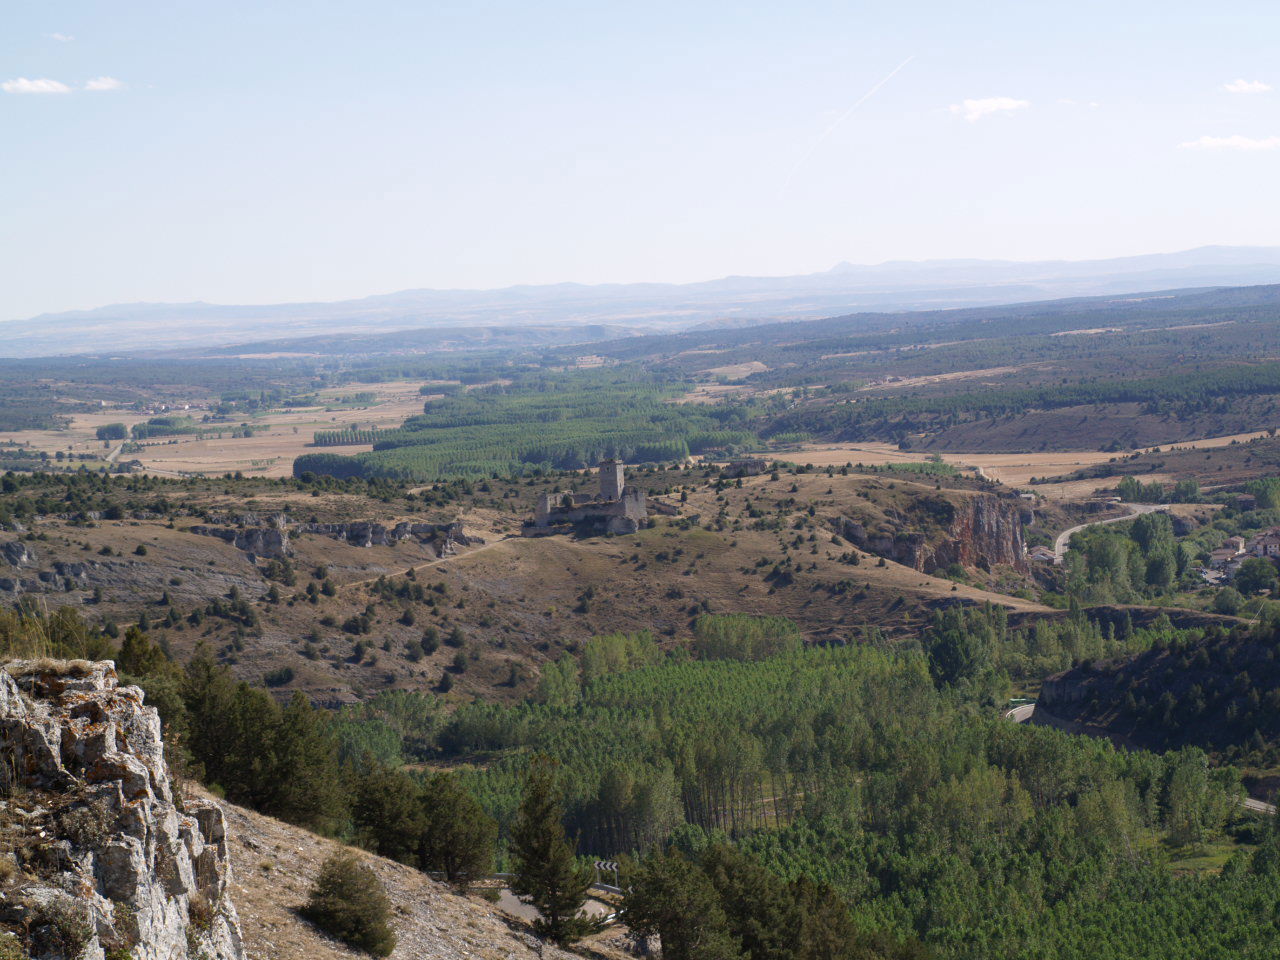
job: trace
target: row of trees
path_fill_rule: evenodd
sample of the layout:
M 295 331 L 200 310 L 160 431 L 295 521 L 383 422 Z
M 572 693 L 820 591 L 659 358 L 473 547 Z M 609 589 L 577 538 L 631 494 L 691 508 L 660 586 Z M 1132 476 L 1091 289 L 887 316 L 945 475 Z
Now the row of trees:
M 348 458 L 330 454 L 310 454 L 295 460 L 295 477 L 307 472 L 340 476 L 383 476 L 402 480 L 429 481 L 453 476 L 518 475 L 531 469 L 568 470 L 592 466 L 602 458 L 617 456 L 632 462 L 678 462 L 705 450 L 735 448 L 752 443 L 758 438 L 744 418 L 727 416 L 727 411 L 702 405 L 670 403 L 684 389 L 678 384 L 638 378 L 632 373 L 593 373 L 476 389 L 462 395 L 428 400 L 423 414 L 407 419 L 400 429 L 379 432 L 372 452 Z M 325 435 L 326 444 L 347 434 Z
M 467 774 L 467 785 L 500 825 L 500 841 L 508 851 L 529 755 L 551 753 L 561 762 L 568 830 L 579 837 L 579 853 L 648 851 L 662 863 L 671 842 L 690 863 L 728 840 L 781 879 L 820 879 L 853 903 L 854 922 L 906 942 L 919 935 L 944 955 L 1019 956 L 1005 929 L 1034 937 L 1034 901 L 1072 904 L 1053 923 L 1052 942 L 1082 944 L 1089 915 L 1095 887 L 1123 875 L 1164 877 L 1153 839 L 1192 844 L 1216 834 L 1237 808 L 1238 782 L 1207 767 L 1202 754 L 1121 754 L 1096 741 L 984 719 L 964 706 L 992 694 L 984 678 L 1000 670 L 1005 649 L 1016 642 L 1033 646 L 1149 642 L 1168 626 L 1138 631 L 1130 624 L 1093 624 L 1075 613 L 1053 635 L 1009 631 L 998 610 L 945 613 L 929 630 L 925 655 L 893 655 L 866 648 L 807 649 L 754 660 L 654 656 L 639 644 L 610 641 L 615 669 L 582 669 L 562 673 L 559 692 L 516 707 L 470 704 L 437 724 L 433 756 L 484 761 L 485 769 Z M 661 891 L 675 873 L 694 876 L 674 860 L 670 872 L 655 866 L 652 923 L 681 921 L 661 913 L 676 906 Z M 986 630 L 976 650 L 957 649 L 969 635 Z M 751 957 L 738 932 L 725 942 Z M 635 876 L 649 876 L 642 857 Z
M 1174 407 L 1182 419 L 1237 398 L 1280 393 L 1280 364 L 1272 362 L 1247 365 L 1239 364 L 1194 372 L 1134 379 L 1124 378 L 1088 380 L 1080 383 L 993 389 L 977 392 L 915 396 L 874 397 L 855 403 L 803 407 L 780 416 L 768 429 L 777 432 L 798 430 L 853 439 L 883 438 L 975 420 L 994 419 L 1039 410 L 1102 404 L 1137 403 Z

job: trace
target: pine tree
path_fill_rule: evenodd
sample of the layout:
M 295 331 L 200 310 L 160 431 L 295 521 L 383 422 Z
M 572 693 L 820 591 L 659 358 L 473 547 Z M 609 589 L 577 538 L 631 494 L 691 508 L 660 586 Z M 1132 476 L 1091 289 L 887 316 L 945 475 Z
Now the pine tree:
M 661 938 L 663 957 L 669 960 L 739 960 L 742 954 L 738 940 L 732 933 L 718 894 L 705 873 L 678 851 L 673 850 L 665 855 L 655 855 L 643 862 L 629 878 L 630 882 L 622 913 L 624 921 L 631 930 L 646 937 L 656 935 Z
M 154 673 L 166 662 L 166 658 L 161 650 L 146 637 L 138 627 L 129 627 L 126 631 L 117 660 L 117 666 L 120 671 L 135 677 L 142 677 Z
M 378 764 L 372 765 L 356 778 L 353 791 L 352 817 L 360 842 L 372 851 L 405 864 L 417 865 L 417 837 L 422 828 L 421 792 L 414 780 L 402 773 Z
M 327 833 L 335 832 L 348 811 L 348 802 L 337 758 L 337 744 L 325 718 L 314 709 L 304 694 L 298 691 L 281 713 L 271 746 L 274 768 L 271 772 L 271 781 L 275 786 L 268 811 L 281 819 Z
M 497 825 L 473 796 L 465 790 L 455 775 L 437 774 L 427 779 L 423 785 L 421 796 L 421 825 L 418 850 L 422 870 L 442 870 L 450 883 L 463 886 L 491 872 L 497 835 Z
M 578 864 L 563 828 L 563 809 L 557 794 L 555 762 L 546 757 L 538 757 L 533 762 L 527 775 L 523 797 L 511 835 L 511 848 L 516 868 L 511 890 L 524 901 L 533 905 L 541 916 L 534 924 L 538 934 L 560 945 L 573 943 L 592 930 L 593 922 L 578 915 L 592 881 L 592 872 L 587 866 Z
M 391 909 L 382 883 L 371 869 L 358 861 L 352 853 L 343 851 L 332 855 L 322 866 L 306 905 L 299 911 L 303 917 L 348 945 L 377 957 L 385 957 L 391 954 L 396 944 L 396 937 L 389 924 Z

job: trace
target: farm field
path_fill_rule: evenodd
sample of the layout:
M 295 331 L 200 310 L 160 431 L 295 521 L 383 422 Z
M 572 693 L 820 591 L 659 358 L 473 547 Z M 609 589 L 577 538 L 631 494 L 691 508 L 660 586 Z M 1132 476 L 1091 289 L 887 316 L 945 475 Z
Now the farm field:
M 899 463 L 917 463 L 929 457 L 936 457 L 960 470 L 969 470 L 986 478 L 1011 487 L 1024 487 L 1034 478 L 1056 477 L 1117 459 L 1118 454 L 1098 451 L 1067 451 L 1026 454 L 903 451 L 896 444 L 868 442 L 840 444 L 807 443 L 794 451 L 760 455 L 776 460 L 787 460 L 821 466 L 840 466 L 849 463 L 881 466 Z M 1054 500 L 1069 501 L 1087 498 L 1103 489 L 1114 486 L 1115 479 L 1086 479 L 1039 484 L 1033 488 L 1037 494 Z M 1165 451 L 1213 450 L 1268 437 L 1269 431 L 1252 431 L 1183 442 L 1163 447 L 1155 447 L 1133 452 L 1149 456 Z M 1169 474 L 1143 473 L 1145 482 L 1172 480 Z
M 321 401 L 332 400 L 336 405 L 278 409 L 258 416 L 205 425 L 205 433 L 223 436 L 180 435 L 142 441 L 141 451 L 122 455 L 120 459 L 140 461 L 147 472 L 163 476 L 212 475 L 238 471 L 268 477 L 291 476 L 293 458 L 314 450 L 312 443 L 315 432 L 353 427 L 388 429 L 397 427 L 407 418 L 421 412 L 425 398 L 418 391 L 426 382 L 415 380 L 362 384 L 357 387 L 330 388 L 317 392 Z M 21 431 L 0 437 L 0 442 L 27 444 L 31 449 L 76 454 L 97 454 L 105 464 L 108 453 L 120 444 L 112 441 L 109 450 L 94 434 L 98 427 L 117 422 L 130 426 L 147 421 L 149 415 L 125 409 L 76 415 L 66 431 Z M 337 404 L 338 398 L 358 391 L 376 393 L 376 400 L 367 404 Z M 369 444 L 327 447 L 326 451 L 352 454 L 372 449 Z M 229 436 L 243 421 L 253 429 L 250 437 Z M 177 412 L 199 417 L 201 409 Z

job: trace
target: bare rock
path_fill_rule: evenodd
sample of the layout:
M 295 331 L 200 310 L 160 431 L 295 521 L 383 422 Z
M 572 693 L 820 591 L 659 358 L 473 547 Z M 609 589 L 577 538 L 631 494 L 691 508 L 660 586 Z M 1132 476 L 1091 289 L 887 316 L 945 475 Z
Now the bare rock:
M 17 567 L 37 564 L 37 558 L 33 550 L 23 541 L 16 540 L 7 542 L 0 546 L 0 555 L 9 565 Z
M 869 531 L 862 522 L 848 517 L 837 517 L 833 525 L 837 533 L 857 547 L 929 574 L 957 562 L 964 566 L 990 569 L 996 566 L 1010 566 L 1025 574 L 1029 572 L 1023 528 L 1024 513 L 1019 503 L 989 494 L 975 494 L 956 503 L 940 498 L 927 498 L 920 501 L 916 515 L 911 517 L 915 524 L 932 532 L 926 533 L 919 529 L 905 529 Z
M 12 846 L 23 880 L 10 894 L 1 923 L 24 939 L 33 957 L 98 958 L 112 951 L 127 951 L 137 960 L 243 960 L 242 936 L 236 911 L 229 896 L 230 866 L 224 816 L 215 803 L 204 799 L 179 805 L 166 764 L 159 717 L 137 687 L 120 687 L 111 661 L 13 661 L 0 670 L 0 788 L 15 798 L 4 811 L 3 829 L 29 838 Z

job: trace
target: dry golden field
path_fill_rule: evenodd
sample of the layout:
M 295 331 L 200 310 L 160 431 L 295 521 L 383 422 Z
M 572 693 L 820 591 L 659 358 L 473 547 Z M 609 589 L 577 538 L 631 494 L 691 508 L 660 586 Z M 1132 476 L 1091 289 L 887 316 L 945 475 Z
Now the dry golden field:
M 1118 454 L 1098 451 L 1059 451 L 1038 453 L 940 453 L 942 460 L 962 470 L 970 470 L 991 480 L 1013 487 L 1025 485 L 1034 477 L 1058 476 L 1113 459 Z M 793 461 L 821 466 L 863 463 L 870 466 L 921 461 L 927 455 L 917 451 L 902 451 L 895 444 L 880 442 L 833 444 L 807 444 L 795 451 L 769 455 L 772 459 Z M 1087 498 L 1102 489 L 1115 486 L 1115 478 L 1036 485 L 1036 492 L 1050 499 L 1064 501 Z M 1177 443 L 1178 449 L 1211 449 L 1266 436 L 1265 430 Z M 1171 478 L 1156 473 L 1143 477 L 1144 481 L 1168 482 Z M 1154 447 L 1143 452 L 1151 452 L 1161 449 Z
M 213 475 L 236 471 L 267 477 L 291 476 L 293 458 L 316 449 L 310 446 L 316 432 L 351 427 L 397 428 L 406 418 L 421 412 L 425 397 L 419 393 L 424 381 L 402 381 L 333 388 L 317 392 L 322 400 L 330 399 L 335 405 L 282 410 L 249 419 L 210 425 L 206 437 L 182 436 L 144 440 L 141 452 L 118 454 L 123 460 L 139 459 L 148 472 L 166 476 Z M 0 436 L 0 441 L 27 444 L 38 450 L 80 454 L 93 453 L 107 459 L 120 445 L 118 441 L 107 445 L 95 438 L 96 428 L 117 421 L 132 426 L 149 418 L 133 410 L 108 408 L 96 413 L 77 415 L 66 431 L 23 431 Z M 338 398 L 358 392 L 376 393 L 377 400 L 367 405 L 338 405 Z M 323 448 L 328 452 L 348 454 L 372 449 L 367 445 Z M 253 437 L 233 439 L 230 434 L 243 422 L 253 427 Z M 195 409 L 172 411 L 199 419 L 207 410 Z

